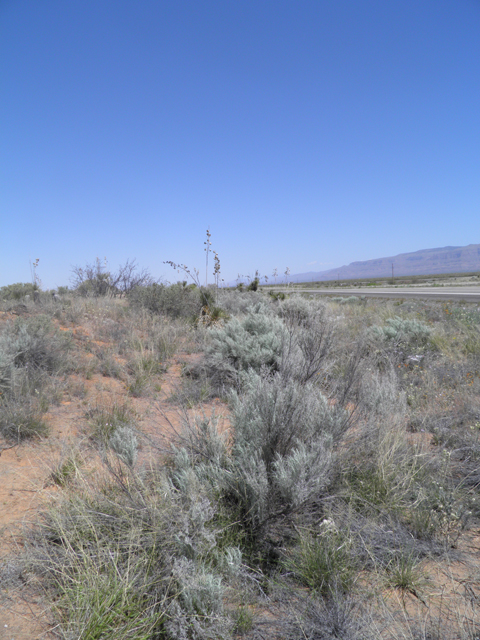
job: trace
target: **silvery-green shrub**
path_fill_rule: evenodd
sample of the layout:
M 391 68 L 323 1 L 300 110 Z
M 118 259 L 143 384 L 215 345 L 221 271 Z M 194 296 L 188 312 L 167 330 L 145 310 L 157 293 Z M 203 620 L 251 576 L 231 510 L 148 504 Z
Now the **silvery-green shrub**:
M 389 344 L 414 348 L 417 348 L 426 346 L 432 333 L 432 329 L 423 322 L 415 319 L 404 319 L 397 316 L 392 318 L 388 318 L 384 326 L 380 327 L 376 326 L 371 328 L 370 333 L 372 338 L 380 339 Z
M 332 450 L 328 439 L 319 438 L 307 446 L 305 443 L 299 442 L 291 452 L 289 456 L 277 456 L 274 465 L 274 481 L 282 499 L 295 510 L 308 503 L 309 500 L 323 489 L 328 479 L 332 460 Z
M 41 370 L 52 374 L 65 365 L 65 356 L 70 347 L 70 343 L 67 337 L 61 334 L 55 327 L 47 316 L 39 315 L 26 320 L 20 320 L 5 329 L 0 338 L 0 350 L 6 359 L 11 361 L 16 368 L 29 367 L 33 370 Z
M 338 406 L 329 404 L 326 398 L 313 385 L 301 384 L 292 379 L 285 380 L 281 375 L 259 375 L 252 371 L 243 376 L 243 395 L 232 391 L 231 397 L 233 432 L 232 462 L 223 477 L 224 491 L 238 508 L 247 528 L 258 534 L 270 523 L 301 511 L 313 500 L 317 499 L 328 482 L 332 459 L 332 444 L 340 438 L 348 423 L 348 414 Z
M 268 301 L 263 299 L 259 300 L 259 296 L 257 292 L 249 291 L 241 292 L 237 290 L 233 291 L 222 289 L 218 293 L 218 304 L 232 316 L 239 316 L 247 314 L 249 310 L 255 305 L 262 304 L 266 310 L 270 308 Z
M 280 319 L 267 312 L 264 304 L 251 307 L 247 315 L 243 319 L 232 318 L 225 327 L 212 329 L 210 333 L 210 343 L 206 353 L 206 366 L 213 380 L 218 384 L 235 384 L 238 379 L 239 372 L 252 369 L 258 372 L 265 367 L 272 371 L 278 370 L 283 346 L 284 326 Z
M 109 446 L 118 456 L 128 466 L 133 468 L 136 462 L 137 457 L 138 441 L 135 432 L 131 427 L 126 426 L 124 427 L 120 427 L 115 430 L 109 441 Z
M 335 404 L 330 404 L 324 395 L 312 384 L 302 384 L 292 379 L 285 380 L 280 374 L 270 375 L 260 375 L 251 370 L 242 377 L 243 384 L 242 395 L 235 391 L 231 393 L 234 433 L 234 448 L 240 446 L 253 451 L 260 451 L 269 472 L 277 455 L 283 456 L 288 455 L 298 442 L 309 443 L 319 438 L 330 438 L 334 440 L 339 438 L 348 424 L 348 413 Z
M 402 391 L 393 370 L 388 370 L 381 377 L 377 372 L 373 372 L 363 377 L 360 393 L 362 408 L 369 414 L 370 418 L 384 419 L 392 415 L 400 419 L 405 416 L 406 408 L 406 403 L 405 392 Z
M 0 393 L 4 395 L 8 394 L 13 385 L 13 381 L 15 373 L 15 369 L 14 367 L 12 358 L 6 352 L 2 347 L 2 344 L 0 340 Z
M 333 459 L 332 449 L 334 442 L 339 440 L 348 424 L 349 415 L 341 407 L 330 403 L 313 384 L 301 384 L 293 379 L 286 379 L 279 373 L 272 375 L 265 371 L 260 375 L 251 369 L 241 375 L 241 392 L 231 392 L 232 424 L 232 446 L 227 449 L 225 441 L 219 442 L 214 430 L 206 428 L 204 420 L 202 429 L 193 428 L 194 436 L 182 439 L 184 447 L 175 453 L 174 485 L 187 494 L 192 486 L 198 492 L 202 484 L 229 509 L 251 539 L 260 540 L 268 527 L 302 512 L 319 498 L 328 483 Z
M 172 573 L 173 586 L 176 591 L 176 595 L 167 612 L 167 620 L 165 626 L 168 638 L 179 640 L 225 640 L 230 637 L 231 624 L 223 609 L 223 597 L 224 591 L 221 579 L 218 575 L 213 574 L 200 565 L 184 559 L 176 559 L 173 564 Z
M 319 298 L 306 298 L 299 295 L 295 295 L 289 297 L 282 301 L 277 310 L 278 315 L 289 323 L 294 323 L 300 325 L 311 320 L 311 318 L 320 314 L 323 316 L 327 310 L 325 302 Z
M 292 377 L 302 382 L 307 382 L 328 369 L 328 361 L 333 351 L 334 341 L 334 325 L 324 302 L 317 300 L 310 300 L 297 296 L 285 300 L 279 308 L 278 312 L 284 323 L 285 327 L 283 338 L 282 358 L 280 366 L 280 370 L 285 377 Z

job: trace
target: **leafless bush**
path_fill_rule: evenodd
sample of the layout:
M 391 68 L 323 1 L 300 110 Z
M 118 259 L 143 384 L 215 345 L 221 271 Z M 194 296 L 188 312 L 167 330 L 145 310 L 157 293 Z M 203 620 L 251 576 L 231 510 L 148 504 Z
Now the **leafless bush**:
M 112 272 L 108 270 L 108 265 L 106 259 L 103 262 L 97 257 L 95 263 L 85 265 L 85 267 L 76 266 L 72 267 L 72 272 L 71 283 L 75 292 L 82 296 L 94 296 L 92 297 L 104 296 L 108 294 L 121 297 L 127 295 L 137 287 L 149 286 L 153 283 L 153 279 L 147 269 L 139 269 L 135 259 L 126 261 L 125 265 L 120 265 L 117 272 Z

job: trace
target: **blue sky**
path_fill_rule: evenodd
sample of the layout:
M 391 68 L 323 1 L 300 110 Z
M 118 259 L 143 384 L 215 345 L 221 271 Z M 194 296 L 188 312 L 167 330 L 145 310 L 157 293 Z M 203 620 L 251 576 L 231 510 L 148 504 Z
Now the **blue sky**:
M 69 283 L 72 267 L 106 257 L 112 270 L 133 257 L 156 277 L 176 281 L 177 275 L 162 262 L 171 259 L 205 271 L 204 234 L 209 226 L 225 280 L 256 271 L 271 276 L 274 267 L 294 273 L 333 268 L 347 263 L 427 248 L 480 243 L 480 0 L 127 0 L 0 0 L 0 285 L 31 280 L 29 263 L 39 257 L 38 273 L 46 289 Z

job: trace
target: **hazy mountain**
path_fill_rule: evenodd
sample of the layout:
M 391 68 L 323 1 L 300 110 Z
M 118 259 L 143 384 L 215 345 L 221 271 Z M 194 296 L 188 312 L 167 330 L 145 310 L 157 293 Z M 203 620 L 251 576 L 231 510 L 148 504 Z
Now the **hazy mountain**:
M 325 271 L 293 274 L 289 277 L 289 282 L 302 282 L 326 280 L 392 277 L 392 263 L 395 276 L 419 275 L 476 271 L 480 271 L 480 244 L 471 244 L 463 247 L 455 247 L 451 246 L 440 248 L 422 250 L 410 253 L 405 253 L 395 256 L 355 262 L 347 265 Z M 285 282 L 285 276 L 277 278 L 277 282 Z

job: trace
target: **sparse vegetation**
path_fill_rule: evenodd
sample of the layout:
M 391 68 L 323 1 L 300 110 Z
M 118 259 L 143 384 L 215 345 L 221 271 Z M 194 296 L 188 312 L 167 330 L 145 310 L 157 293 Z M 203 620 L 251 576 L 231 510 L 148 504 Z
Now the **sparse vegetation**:
M 171 285 L 143 282 L 111 297 L 90 288 L 112 280 L 101 264 L 71 292 L 64 289 L 60 303 L 49 296 L 25 302 L 26 289 L 13 284 L 4 297 L 5 319 L 0 327 L 0 433 L 8 446 L 49 433 L 49 408 L 65 393 L 78 411 L 82 448 L 70 448 L 50 472 L 47 482 L 56 487 L 56 498 L 24 539 L 23 572 L 46 595 L 58 638 L 138 639 L 319 638 L 370 639 L 439 637 L 471 640 L 480 634 L 475 615 L 457 615 L 435 595 L 429 575 L 456 561 L 469 562 L 463 542 L 480 520 L 480 438 L 479 309 L 473 306 L 349 298 L 323 300 L 264 293 L 258 286 L 246 291 L 209 289 L 181 282 Z M 183 365 L 182 387 L 167 395 L 158 394 L 166 373 Z M 468 597 L 479 597 L 478 567 L 471 565 Z M 166 430 L 175 405 L 182 411 L 182 427 Z M 429 620 L 417 618 L 413 604 L 429 609 Z M 12 301 L 26 306 L 14 320 Z M 455 605 L 468 600 L 456 590 Z M 107 384 L 116 392 L 104 398 Z M 219 422 L 217 407 L 228 417 Z M 150 419 L 148 435 L 141 427 Z

